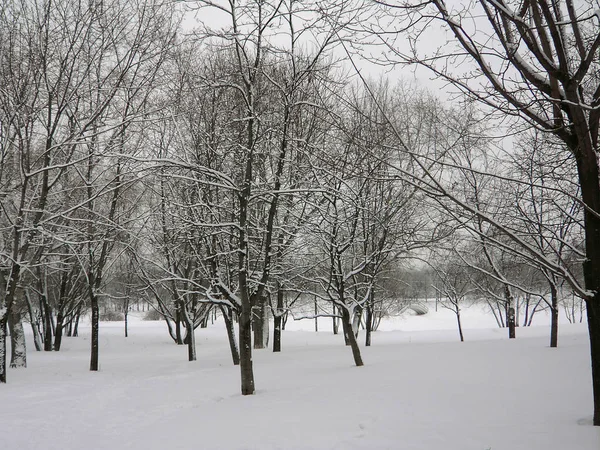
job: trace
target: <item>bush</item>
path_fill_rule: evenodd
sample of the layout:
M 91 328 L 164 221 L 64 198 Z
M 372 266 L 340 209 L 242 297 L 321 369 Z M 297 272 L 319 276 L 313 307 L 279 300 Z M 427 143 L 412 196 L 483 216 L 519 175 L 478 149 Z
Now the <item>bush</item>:
M 107 310 L 105 311 L 100 313 L 100 321 L 107 321 L 111 322 L 118 321 L 124 321 L 124 315 L 122 312 L 118 311 L 111 310 Z
M 153 321 L 162 320 L 163 316 L 162 315 L 158 310 L 151 308 L 145 315 L 143 319 L 144 320 L 149 321 Z

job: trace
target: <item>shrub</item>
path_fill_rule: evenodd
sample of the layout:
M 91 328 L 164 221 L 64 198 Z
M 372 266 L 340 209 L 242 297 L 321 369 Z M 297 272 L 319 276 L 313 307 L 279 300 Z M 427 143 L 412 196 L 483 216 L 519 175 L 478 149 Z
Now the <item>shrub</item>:
M 151 308 L 145 315 L 143 319 L 144 320 L 149 321 L 153 321 L 162 320 L 163 317 L 161 313 L 157 310 L 153 308 Z
M 124 321 L 124 315 L 122 312 L 118 311 L 111 310 L 107 310 L 105 311 L 100 313 L 100 321 Z

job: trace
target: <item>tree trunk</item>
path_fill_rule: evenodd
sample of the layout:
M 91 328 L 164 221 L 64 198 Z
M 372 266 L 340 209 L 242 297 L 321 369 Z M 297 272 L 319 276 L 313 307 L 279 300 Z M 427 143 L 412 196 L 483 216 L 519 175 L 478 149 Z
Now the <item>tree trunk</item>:
M 81 314 L 82 310 L 81 312 L 82 306 L 78 307 L 77 312 L 75 318 L 75 324 L 74 324 L 72 336 L 74 337 L 78 337 L 78 327 Z
M 342 307 L 342 320 L 344 325 L 345 335 L 352 350 L 352 352 L 356 366 L 364 366 L 361 355 L 359 346 L 355 336 L 352 329 L 352 325 L 350 315 L 348 310 Z
M 558 293 L 557 288 L 555 283 L 551 281 L 550 283 L 551 295 L 551 324 L 550 343 L 550 347 L 554 348 L 558 347 L 558 324 L 559 316 Z
M 10 368 L 24 368 L 27 366 L 26 359 L 26 348 L 25 337 L 20 314 L 18 311 L 14 310 L 9 314 L 8 321 L 8 325 L 11 337 L 11 357 Z
M 48 301 L 47 297 L 44 292 L 40 298 L 44 313 L 43 316 L 44 342 L 44 351 L 53 351 L 53 342 L 52 321 L 51 308 Z
M 90 371 L 99 371 L 99 307 L 98 298 L 90 285 L 91 309 L 91 348 Z
M 195 332 L 193 324 L 191 320 L 185 322 L 188 330 L 187 334 L 188 356 L 188 361 L 196 361 L 196 353 L 195 336 Z
M 6 361 L 7 346 L 6 342 L 7 332 L 7 312 L 6 307 L 2 306 L 0 309 L 0 383 L 7 383 L 6 370 L 7 366 Z
M 461 320 L 460 311 L 457 307 L 456 313 L 457 323 L 460 339 L 461 342 L 464 342 L 464 338 Z
M 318 316 L 317 318 L 318 312 L 318 307 L 317 298 L 315 294 L 314 301 L 314 311 L 315 319 L 314 317 L 315 325 L 315 332 L 318 332 Z
M 62 339 L 64 326 L 63 324 L 64 320 L 63 311 L 59 310 L 56 321 L 56 328 L 54 345 L 54 349 L 55 351 L 59 351 L 61 346 Z
M 31 326 L 34 340 L 34 344 L 36 351 L 41 351 L 43 348 L 42 338 L 40 334 L 39 327 L 39 322 L 34 312 L 32 302 L 28 290 L 25 290 L 25 299 L 27 304 L 30 321 Z
M 181 329 L 181 315 L 180 306 L 177 306 L 176 310 L 175 325 L 176 331 L 175 329 L 176 335 L 176 344 L 179 345 L 183 345 L 184 343 L 182 334 Z
M 336 308 L 335 304 L 332 304 L 332 316 L 333 334 L 336 335 L 339 333 L 339 326 L 338 319 L 336 316 Z
M 253 370 L 252 353 L 251 306 L 249 300 L 242 302 L 241 313 L 239 319 L 239 339 L 240 359 L 241 381 L 241 387 L 242 395 L 253 395 L 255 390 Z
M 267 348 L 268 344 L 269 328 L 268 308 L 266 296 L 254 296 L 255 302 L 251 302 L 253 303 L 252 325 L 254 337 L 254 349 L 262 349 Z
M 232 309 L 228 307 L 222 306 L 220 307 L 224 319 L 230 347 L 233 363 L 235 365 L 240 365 L 240 356 L 235 334 L 233 315 Z
M 505 288 L 506 312 L 506 324 L 509 330 L 509 339 L 514 339 L 516 336 L 515 310 L 514 305 L 514 298 L 512 294 L 508 285 L 505 285 L 504 290 Z
M 277 298 L 276 313 L 274 316 L 274 324 L 273 347 L 273 352 L 281 352 L 281 345 L 282 323 L 283 316 L 284 310 L 284 294 L 282 289 L 278 285 L 277 294 Z
M 600 426 L 600 219 L 597 215 L 600 210 L 600 192 L 598 163 L 595 145 L 591 142 L 582 140 L 574 150 L 576 156 L 579 179 L 581 187 L 582 199 L 586 206 L 584 213 L 586 259 L 583 264 L 583 271 L 586 290 L 595 293 L 589 296 L 586 300 L 592 372 L 593 400 L 594 407 L 593 422 L 594 426 Z M 589 129 L 584 118 L 578 118 L 576 126 L 581 129 L 577 136 L 588 136 Z
M 124 312 L 124 334 L 127 339 L 128 336 L 128 308 L 126 308 Z
M 356 307 L 352 322 L 352 330 L 354 334 L 355 338 L 358 338 L 362 316 L 362 308 L 358 307 Z
M 365 323 L 366 327 L 365 332 L 365 346 L 371 346 L 371 336 L 373 320 L 372 307 L 369 303 L 365 309 Z

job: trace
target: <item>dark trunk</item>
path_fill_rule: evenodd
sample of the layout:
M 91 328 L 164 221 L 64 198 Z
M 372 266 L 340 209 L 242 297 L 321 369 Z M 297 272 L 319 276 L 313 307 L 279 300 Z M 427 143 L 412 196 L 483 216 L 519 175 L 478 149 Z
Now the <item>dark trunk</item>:
M 191 321 L 187 321 L 187 335 L 188 357 L 188 361 L 196 361 L 196 355 L 195 336 L 195 332 L 193 324 Z
M 52 342 L 53 344 L 52 319 L 51 308 L 49 304 L 48 300 L 45 294 L 42 294 L 41 298 L 41 302 L 44 309 L 44 346 L 44 351 L 52 351 L 53 347 Z
M 128 337 L 128 308 L 125 308 L 124 315 L 124 333 L 125 337 Z
M 596 426 L 600 426 L 600 306 L 600 292 L 598 292 L 591 299 L 586 301 L 588 326 L 590 341 L 590 345 L 592 372 L 594 410 L 593 423 Z
M 556 348 L 558 345 L 558 325 L 559 315 L 558 294 L 556 285 L 554 282 L 550 282 L 551 294 L 551 322 L 550 345 L 551 348 Z
M 282 317 L 278 315 L 275 315 L 274 320 L 273 346 L 273 352 L 280 352 L 281 350 L 281 337 Z
M 349 346 L 350 344 L 349 334 L 353 334 L 352 327 L 352 325 L 349 317 L 347 322 L 344 318 L 344 314 L 342 311 L 342 328 L 344 337 L 344 341 L 346 346 Z M 340 312 L 343 309 L 339 308 Z
M 332 316 L 333 314 L 332 320 L 333 330 L 333 334 L 336 335 L 339 333 L 339 326 L 338 319 L 336 316 L 336 308 L 335 304 L 332 304 Z
M 506 304 L 505 302 L 506 318 L 506 324 L 509 330 L 509 339 L 514 339 L 516 336 L 516 322 L 515 317 L 514 298 L 512 294 L 508 285 L 505 285 L 505 296 Z
M 365 309 L 365 323 L 366 327 L 365 334 L 365 346 L 371 346 L 371 336 L 373 320 L 372 306 L 370 303 Z
M 43 348 L 42 338 L 39 329 L 39 322 L 37 317 L 34 311 L 33 306 L 28 290 L 25 290 L 25 299 L 27 304 L 30 322 L 32 330 L 34 340 L 34 344 L 36 351 L 41 351 Z
M 344 308 L 342 311 L 342 320 L 344 327 L 344 333 L 352 350 L 353 355 L 356 366 L 364 366 L 361 355 L 357 340 L 352 329 L 352 325 L 350 315 L 348 311 Z
M 176 335 L 176 344 L 179 345 L 183 345 L 184 343 L 181 328 L 181 313 L 180 308 L 178 305 L 176 309 L 175 325 L 176 331 L 175 329 Z
M 240 365 L 240 358 L 237 341 L 236 340 L 234 324 L 232 309 L 228 307 L 222 306 L 220 307 L 224 319 L 230 347 L 233 363 L 235 365 Z
M 274 324 L 273 347 L 273 352 L 280 352 L 281 350 L 282 321 L 284 309 L 284 294 L 283 290 L 278 285 L 277 294 L 277 300 L 276 313 L 274 316 Z
M 255 390 L 253 373 L 252 350 L 251 310 L 251 306 L 249 301 L 244 301 L 242 305 L 241 313 L 239 319 L 239 339 L 240 359 L 241 381 L 241 387 L 242 395 L 253 395 Z
M 578 136 L 583 139 L 573 148 L 576 158 L 580 185 L 583 202 L 586 206 L 584 213 L 586 259 L 583 264 L 583 271 L 586 290 L 595 293 L 586 299 L 592 373 L 593 399 L 594 408 L 593 421 L 594 426 L 600 426 L 600 219 L 597 215 L 600 211 L 600 195 L 599 174 L 596 148 L 595 144 L 584 139 L 588 132 L 587 124 L 583 113 L 577 109 L 578 116 L 574 117 L 574 121 Z M 573 95 L 577 97 L 578 93 Z
M 54 350 L 59 352 L 61 345 L 64 326 L 63 324 L 64 320 L 63 311 L 59 310 L 56 321 L 56 328 L 55 335 Z
M 90 292 L 91 302 L 91 348 L 90 371 L 99 371 L 99 307 L 98 298 L 94 292 Z M 91 285 L 89 290 L 92 290 Z
M 464 338 L 461 320 L 460 311 L 458 310 L 457 309 L 456 314 L 457 322 L 460 339 L 461 342 L 464 342 Z
M 77 310 L 77 312 L 75 318 L 75 324 L 74 324 L 72 336 L 74 337 L 78 337 L 78 327 L 81 314 L 81 305 Z
M 317 298 L 315 295 L 314 300 L 314 311 L 315 319 L 314 317 L 315 325 L 315 332 L 318 332 L 318 316 L 317 318 L 318 312 L 318 307 Z
M 7 349 L 6 339 L 7 335 L 7 318 L 6 310 L 0 310 L 0 383 L 7 383 L 6 371 L 7 365 L 6 363 Z

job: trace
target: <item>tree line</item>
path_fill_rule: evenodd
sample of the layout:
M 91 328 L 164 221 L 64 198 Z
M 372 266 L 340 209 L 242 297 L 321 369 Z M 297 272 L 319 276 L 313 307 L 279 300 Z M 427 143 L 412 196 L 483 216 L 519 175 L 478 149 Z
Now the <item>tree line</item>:
M 281 331 L 288 314 L 307 298 L 314 299 L 314 316 L 329 316 L 339 321 L 356 365 L 364 364 L 356 336 L 363 322 L 367 346 L 389 299 L 398 294 L 400 268 L 427 267 L 430 274 L 425 291 L 432 292 L 455 313 L 462 340 L 460 309 L 465 298 L 485 299 L 496 319 L 514 338 L 519 320 L 525 326 L 539 307 L 552 311 L 550 346 L 558 346 L 559 303 L 577 298 L 585 303 L 590 333 L 596 426 L 600 424 L 600 355 L 597 289 L 599 187 L 597 155 L 597 68 L 594 56 L 600 43 L 594 14 L 567 1 L 550 5 L 543 0 L 518 4 L 482 1 L 474 10 L 449 11 L 442 0 L 409 5 L 372 2 L 319 3 L 288 1 L 194 2 L 184 8 L 153 1 L 8 0 L 0 8 L 0 382 L 6 382 L 8 328 L 14 366 L 26 364 L 22 320 L 32 323 L 36 349 L 60 350 L 63 334 L 76 335 L 80 316 L 89 314 L 92 330 L 90 370 L 98 370 L 100 305 L 109 301 L 146 300 L 162 316 L 175 343 L 188 345 L 189 360 L 195 360 L 195 329 L 205 323 L 208 311 L 218 309 L 226 325 L 233 362 L 240 365 L 242 395 L 255 393 L 251 351 L 266 347 L 273 318 L 273 350 L 281 351 Z M 362 58 L 384 65 L 422 65 L 462 91 L 454 97 L 441 99 L 419 87 L 391 77 L 368 78 L 361 71 Z M 453 41 L 435 51 L 425 46 L 423 36 L 437 20 L 444 23 Z M 193 12 L 200 20 L 196 29 L 182 23 Z M 489 28 L 477 28 L 483 11 Z M 490 38 L 483 44 L 477 39 L 482 31 Z M 212 28 L 202 17 L 218 18 Z M 462 60 L 469 70 L 455 68 Z

